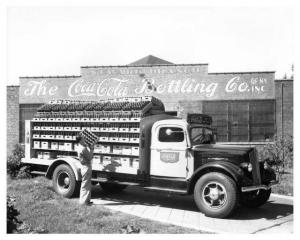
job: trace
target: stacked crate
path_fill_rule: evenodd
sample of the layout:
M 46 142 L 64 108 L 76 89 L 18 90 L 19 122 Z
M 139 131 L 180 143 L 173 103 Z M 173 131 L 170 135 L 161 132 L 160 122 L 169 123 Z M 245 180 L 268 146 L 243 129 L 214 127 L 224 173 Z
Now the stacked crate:
M 154 97 L 130 97 L 125 98 L 111 99 L 104 101 L 92 101 L 88 102 L 84 101 L 56 100 L 51 101 L 40 108 L 32 121 L 32 140 L 33 148 L 40 157 L 45 150 L 47 159 L 54 158 L 59 155 L 77 156 L 77 146 L 75 142 L 76 135 L 85 129 L 89 130 L 98 136 L 99 141 L 96 143 L 94 153 L 94 164 L 100 164 L 104 166 L 112 164 L 127 168 L 138 168 L 139 158 L 139 144 L 140 122 L 143 117 L 150 115 L 152 110 L 164 112 L 164 106 L 162 102 Z

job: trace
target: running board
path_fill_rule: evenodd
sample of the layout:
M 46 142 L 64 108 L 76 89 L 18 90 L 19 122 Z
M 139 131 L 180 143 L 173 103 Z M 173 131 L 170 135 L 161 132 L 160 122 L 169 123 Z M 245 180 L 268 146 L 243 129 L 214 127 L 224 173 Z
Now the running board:
M 37 175 L 41 175 L 45 176 L 46 174 L 46 172 L 38 171 L 31 171 L 31 174 Z
M 137 183 L 130 182 L 116 181 L 112 181 L 108 180 L 105 178 L 92 178 L 91 181 L 94 182 L 105 183 L 105 182 L 109 183 L 113 183 L 122 185 L 137 186 L 141 184 Z
M 160 191 L 172 193 L 183 194 L 187 194 L 187 191 L 185 190 L 173 189 L 169 188 L 155 187 L 151 186 L 149 187 L 142 187 L 146 190 L 153 191 Z
M 168 189 L 167 191 L 169 191 L 169 189 L 175 192 L 176 191 L 183 192 L 181 191 L 186 192 L 188 188 L 188 182 L 186 179 L 182 178 L 174 178 L 166 177 L 154 176 L 150 176 L 150 186 L 153 187 L 160 189 Z

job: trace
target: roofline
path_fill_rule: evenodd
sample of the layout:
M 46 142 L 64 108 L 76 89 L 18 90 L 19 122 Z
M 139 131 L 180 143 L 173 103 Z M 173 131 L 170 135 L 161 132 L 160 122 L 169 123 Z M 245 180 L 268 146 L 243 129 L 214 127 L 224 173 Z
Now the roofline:
M 211 73 L 211 75 L 226 74 L 245 74 L 260 73 L 274 73 L 277 71 L 244 71 L 246 72 L 241 71 L 239 72 L 216 72 L 210 73 L 212 72 L 207 73 L 210 75 Z
M 135 67 L 151 67 L 168 66 L 195 66 L 204 65 L 208 65 L 208 63 L 199 63 L 197 64 L 152 64 L 154 65 L 150 64 L 136 65 L 115 65 L 99 66 L 81 66 L 81 68 L 107 68 L 122 67 L 126 68 Z
M 81 75 L 75 76 L 77 75 L 66 75 L 56 76 L 53 75 L 49 76 L 21 76 L 18 78 L 76 78 L 81 77 Z
M 197 64 L 169 64 L 149 65 L 119 65 L 99 66 L 82 66 L 79 68 L 105 68 L 124 67 L 129 67 L 127 68 L 134 67 L 150 67 L 169 66 L 194 66 L 209 65 L 206 63 L 199 64 L 201 63 Z M 48 76 L 22 76 L 18 77 L 21 79 L 36 78 L 79 78 L 83 76 L 79 75 L 61 75 L 53 76 L 55 75 L 50 75 Z M 249 71 L 241 72 L 243 71 L 239 72 L 208 72 L 208 75 L 212 75 L 229 74 L 244 74 L 263 73 L 275 73 L 275 71 Z M 277 81 L 293 81 L 293 79 L 274 79 Z M 18 86 L 16 85 L 11 85 L 14 86 Z
M 8 85 L 5 87 L 20 87 L 20 85 Z
M 294 81 L 294 79 L 275 79 L 275 81 Z

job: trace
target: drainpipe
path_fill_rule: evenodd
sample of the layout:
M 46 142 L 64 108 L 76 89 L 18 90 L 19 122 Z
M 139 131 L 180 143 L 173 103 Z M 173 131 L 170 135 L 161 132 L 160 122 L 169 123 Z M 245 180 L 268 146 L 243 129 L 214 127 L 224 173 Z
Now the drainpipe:
M 284 122 L 283 109 L 283 81 L 281 84 L 281 136 L 283 139 L 284 135 L 284 127 L 283 120 Z
M 284 135 L 284 127 L 283 120 L 284 122 L 283 106 L 283 84 L 284 84 L 282 81 L 281 88 L 281 128 L 282 128 L 281 132 L 282 136 L 281 137 L 283 141 Z M 284 162 L 285 156 L 285 148 L 283 148 L 283 150 L 282 157 L 283 157 L 282 161 Z

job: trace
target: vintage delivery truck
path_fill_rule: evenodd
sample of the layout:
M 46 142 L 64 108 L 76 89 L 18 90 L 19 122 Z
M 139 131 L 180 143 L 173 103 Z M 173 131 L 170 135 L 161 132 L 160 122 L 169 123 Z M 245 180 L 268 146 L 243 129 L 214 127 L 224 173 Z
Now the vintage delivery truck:
M 94 151 L 92 183 L 98 183 L 105 192 L 120 192 L 128 186 L 138 186 L 143 189 L 178 194 L 193 194 L 195 202 L 200 211 L 211 217 L 224 218 L 230 216 L 239 203 L 248 207 L 257 207 L 265 203 L 269 198 L 271 191 L 271 185 L 277 183 L 275 173 L 265 161 L 258 161 L 256 148 L 216 144 L 212 127 L 212 117 L 202 114 L 188 114 L 185 119 L 167 114 L 161 101 L 154 97 L 132 97 L 93 102 L 56 100 L 42 106 L 32 120 L 25 121 L 25 158 L 21 160 L 25 165 L 30 165 L 32 173 L 44 175 L 53 181 L 53 186 L 56 192 L 66 197 L 71 197 L 77 195 L 80 184 L 81 177 L 77 155 L 76 135 L 82 130 L 87 129 L 97 135 L 99 139 Z

